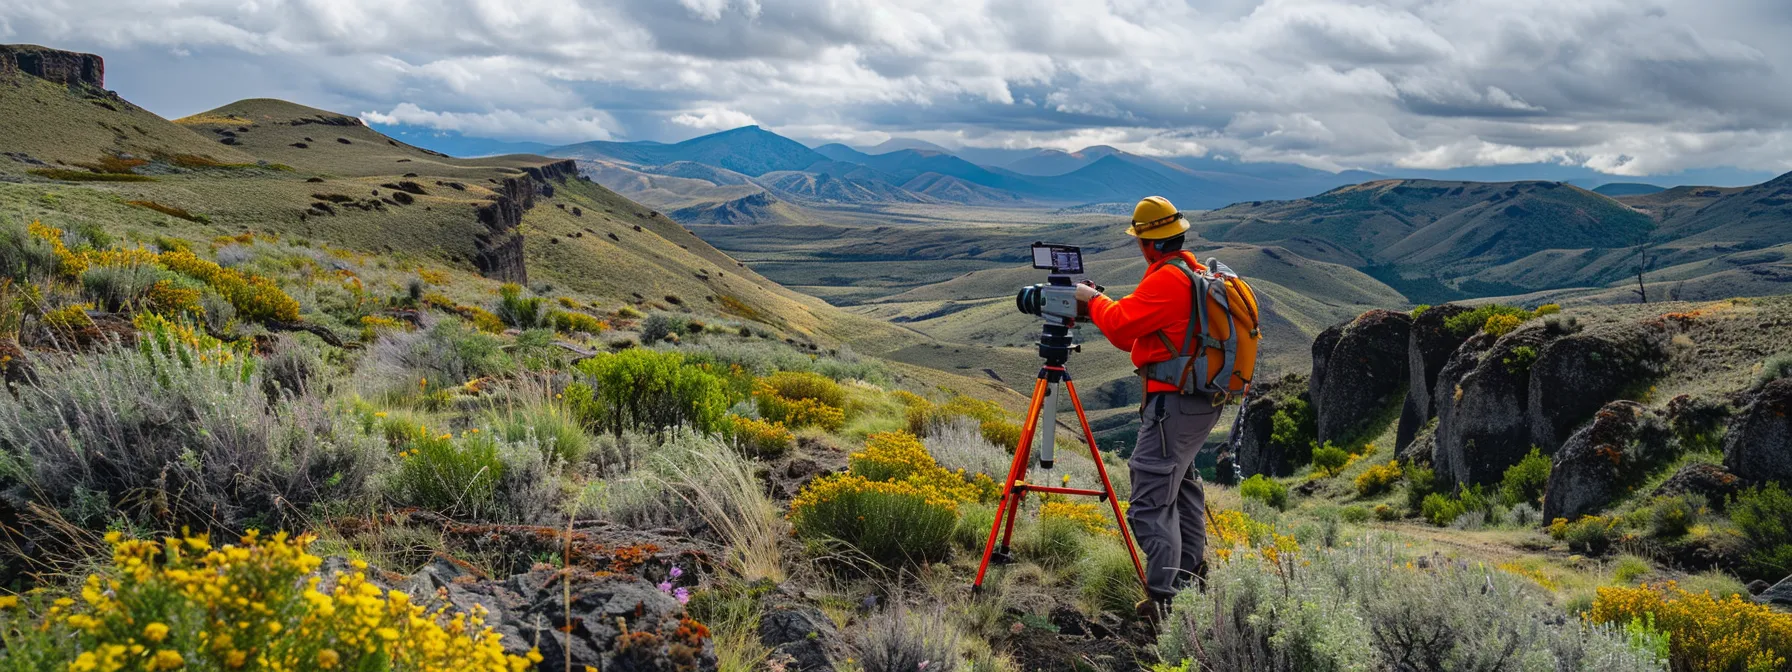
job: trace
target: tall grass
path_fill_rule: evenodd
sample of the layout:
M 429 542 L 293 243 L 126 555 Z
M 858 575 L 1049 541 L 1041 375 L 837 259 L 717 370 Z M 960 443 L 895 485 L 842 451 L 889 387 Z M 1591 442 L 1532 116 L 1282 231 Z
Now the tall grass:
M 674 449 L 681 453 L 656 455 L 665 488 L 692 507 L 708 526 L 722 538 L 727 548 L 725 561 L 728 567 L 745 580 L 768 579 L 780 583 L 785 577 L 780 540 L 788 535 L 788 527 L 777 506 L 764 491 L 751 461 L 715 441 L 700 440 Z

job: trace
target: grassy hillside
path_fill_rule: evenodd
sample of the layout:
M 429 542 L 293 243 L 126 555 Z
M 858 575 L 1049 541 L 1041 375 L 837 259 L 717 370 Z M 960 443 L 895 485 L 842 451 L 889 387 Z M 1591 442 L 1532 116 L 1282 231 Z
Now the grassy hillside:
M 8 122 L 0 126 L 0 145 L 10 155 L 0 158 L 0 173 L 19 175 L 30 170 L 59 169 L 88 173 L 130 169 L 133 163 L 155 161 L 161 170 L 170 164 L 255 164 L 257 157 L 186 130 L 124 100 L 93 88 L 73 88 L 34 77 L 17 74 L 0 75 L 0 117 Z

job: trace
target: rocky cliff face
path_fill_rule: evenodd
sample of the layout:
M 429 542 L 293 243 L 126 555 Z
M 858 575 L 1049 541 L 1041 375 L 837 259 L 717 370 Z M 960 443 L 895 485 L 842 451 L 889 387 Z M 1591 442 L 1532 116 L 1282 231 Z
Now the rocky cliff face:
M 64 51 L 31 45 L 0 45 L 0 73 L 18 72 L 73 87 L 80 86 L 104 90 L 104 60 L 98 55 Z
M 1439 374 L 1452 355 L 1467 337 L 1452 332 L 1444 327 L 1446 319 L 1471 310 L 1466 307 L 1454 304 L 1445 304 L 1431 308 L 1413 318 L 1407 347 L 1408 389 L 1397 431 L 1395 450 L 1405 451 L 1425 424 L 1437 416 L 1434 391 Z
M 1310 393 L 1316 412 L 1318 441 L 1353 442 L 1378 419 L 1400 402 L 1408 383 L 1408 345 L 1411 320 L 1405 313 L 1373 309 L 1350 322 L 1329 328 L 1315 341 Z
M 523 236 L 518 230 L 524 213 L 535 206 L 536 197 L 552 197 L 556 184 L 562 184 L 568 179 L 578 179 L 576 163 L 570 159 L 524 169 L 524 175 L 504 179 L 493 189 L 498 193 L 488 204 L 478 207 L 476 215 L 487 231 L 476 237 L 475 264 L 483 276 L 508 282 L 527 283 Z

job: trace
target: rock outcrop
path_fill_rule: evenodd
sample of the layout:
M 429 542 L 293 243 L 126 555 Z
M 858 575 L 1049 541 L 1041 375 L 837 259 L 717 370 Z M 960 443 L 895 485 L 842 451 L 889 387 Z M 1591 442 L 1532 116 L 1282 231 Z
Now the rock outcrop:
M 577 179 L 576 163 L 572 160 L 564 160 L 524 169 L 523 175 L 505 178 L 493 189 L 498 193 L 490 202 L 477 208 L 476 215 L 487 231 L 476 236 L 474 262 L 483 276 L 508 282 L 527 283 L 527 276 L 522 235 L 518 230 L 524 213 L 533 207 L 537 196 L 552 197 L 556 185 L 570 178 Z
M 1242 473 L 1247 477 L 1254 474 L 1281 475 L 1289 473 L 1293 470 L 1292 456 L 1286 454 L 1285 447 L 1275 445 L 1271 440 L 1273 429 L 1272 419 L 1275 412 L 1296 399 L 1304 402 L 1308 384 L 1306 377 L 1295 374 L 1287 374 L 1278 379 L 1257 385 L 1253 389 L 1250 402 L 1239 411 L 1244 414 L 1238 436 L 1234 438 L 1234 456 Z
M 1530 325 L 1501 337 L 1486 350 L 1452 389 L 1439 389 L 1439 395 L 1449 392 L 1450 409 L 1441 415 L 1436 431 L 1436 447 L 1434 457 L 1439 477 L 1454 485 L 1487 484 L 1498 482 L 1507 468 L 1521 460 L 1532 445 L 1527 411 L 1529 407 L 1530 371 L 1515 364 L 1527 349 L 1533 352 L 1545 347 L 1549 337 L 1540 325 Z M 1454 357 L 1446 369 L 1467 363 Z M 1445 398 L 1439 397 L 1440 409 Z M 1544 449 L 1553 452 L 1554 445 Z
M 1458 335 L 1445 328 L 1444 323 L 1449 318 L 1472 309 L 1455 304 L 1444 304 L 1429 308 L 1412 319 L 1407 349 L 1408 369 L 1408 390 L 1396 434 L 1396 451 L 1404 453 L 1424 425 L 1437 416 L 1434 391 L 1439 374 L 1452 355 L 1467 338 L 1468 334 Z
M 1437 415 L 1431 442 L 1433 467 L 1438 475 L 1448 480 L 1456 467 L 1453 462 L 1455 456 L 1440 449 L 1436 433 L 1451 422 L 1454 415 L 1456 401 L 1459 397 L 1460 383 L 1479 363 L 1482 355 L 1497 340 L 1491 335 L 1481 333 L 1472 336 L 1457 348 L 1440 371 L 1434 383 L 1432 393 L 1434 410 Z
M 1657 324 L 1619 323 L 1584 330 L 1556 338 L 1538 351 L 1530 370 L 1528 414 L 1530 418 L 1531 443 L 1550 452 L 1606 403 L 1660 375 L 1668 359 L 1666 332 Z
M 1787 608 L 1792 608 L 1792 576 L 1788 576 L 1772 586 L 1754 596 L 1754 600 L 1759 603 L 1781 606 Z
M 0 74 L 18 72 L 72 87 L 88 87 L 104 90 L 104 61 L 99 55 L 58 50 L 32 45 L 0 45 Z
M 1768 383 L 1750 394 L 1748 403 L 1731 421 L 1723 442 L 1725 466 L 1733 473 L 1751 481 L 1773 481 L 1792 482 L 1792 378 L 1782 378 Z
M 793 602 L 768 606 L 759 618 L 759 641 L 776 655 L 781 654 L 790 658 L 789 670 L 796 672 L 832 672 L 851 655 L 841 635 L 831 619 L 814 607 Z
M 1599 410 L 1591 423 L 1574 433 L 1555 455 L 1543 502 L 1543 519 L 1566 518 L 1572 519 L 1601 510 L 1621 494 L 1630 478 L 1643 472 L 1663 458 L 1671 443 L 1665 419 L 1635 401 L 1613 401 Z
M 1649 496 L 1697 495 L 1704 497 L 1713 508 L 1722 510 L 1730 498 L 1741 489 L 1740 479 L 1719 465 L 1695 463 L 1683 467 L 1672 475 Z
M 1347 323 L 1328 328 L 1314 344 L 1313 367 L 1309 393 L 1316 411 L 1318 441 L 1355 441 L 1400 400 L 1408 385 L 1408 346 L 1412 319 L 1403 313 L 1383 310 L 1372 310 Z

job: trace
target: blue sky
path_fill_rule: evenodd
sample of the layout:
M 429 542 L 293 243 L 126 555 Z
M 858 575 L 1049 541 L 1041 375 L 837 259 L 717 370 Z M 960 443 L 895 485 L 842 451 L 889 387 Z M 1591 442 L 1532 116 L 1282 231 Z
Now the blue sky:
M 247 97 L 277 97 L 359 115 L 371 121 L 456 131 L 472 136 L 560 143 L 597 139 L 674 141 L 752 122 L 805 141 L 870 145 L 892 137 L 916 137 L 949 146 L 1079 148 L 1102 143 L 1150 156 L 1220 154 L 1327 169 L 1428 170 L 1535 163 L 1576 167 L 1621 178 L 1730 166 L 1761 174 L 1792 171 L 1792 1 L 1774 0 L 1209 0 L 1054 0 L 787 1 L 783 0 L 444 0 L 440 2 L 325 0 L 0 0 L 0 39 L 95 52 L 107 57 L 110 87 L 159 114 L 176 117 Z

